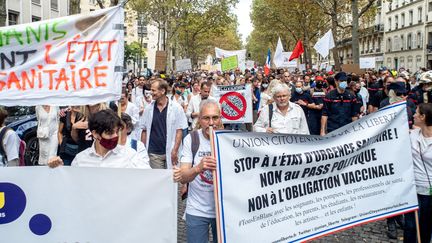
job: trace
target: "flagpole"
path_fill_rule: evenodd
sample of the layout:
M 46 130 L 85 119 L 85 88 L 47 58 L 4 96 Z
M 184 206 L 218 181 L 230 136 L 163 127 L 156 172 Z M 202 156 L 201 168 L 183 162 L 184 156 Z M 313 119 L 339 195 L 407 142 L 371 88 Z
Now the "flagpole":
M 216 220 L 217 238 L 217 242 L 220 243 L 222 242 L 221 228 L 220 219 L 220 207 L 218 197 L 218 185 L 217 174 L 215 170 L 213 170 L 212 172 L 213 182 L 214 192 L 214 196 L 216 215 Z M 216 158 L 215 154 L 214 139 L 213 127 L 211 125 L 209 128 L 209 132 L 211 147 L 211 157 Z

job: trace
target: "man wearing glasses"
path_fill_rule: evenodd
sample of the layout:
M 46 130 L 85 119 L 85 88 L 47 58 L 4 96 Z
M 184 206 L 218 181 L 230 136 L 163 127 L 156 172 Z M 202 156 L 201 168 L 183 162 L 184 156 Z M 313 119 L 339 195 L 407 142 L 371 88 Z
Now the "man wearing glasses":
M 298 105 L 289 101 L 291 96 L 291 92 L 287 84 L 277 84 L 272 90 L 273 99 L 275 100 L 274 104 L 269 105 L 263 108 L 257 121 L 254 126 L 254 131 L 259 132 L 275 133 L 296 134 L 305 134 L 310 135 L 305 114 L 302 108 Z

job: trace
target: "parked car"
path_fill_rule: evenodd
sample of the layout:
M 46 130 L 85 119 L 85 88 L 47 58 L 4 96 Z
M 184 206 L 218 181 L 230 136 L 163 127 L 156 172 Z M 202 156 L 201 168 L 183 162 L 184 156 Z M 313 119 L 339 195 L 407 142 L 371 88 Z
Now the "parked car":
M 39 152 L 39 148 L 38 141 L 36 134 L 37 128 L 37 121 L 35 113 L 35 107 L 16 106 L 14 107 L 4 107 L 8 112 L 8 116 L 5 121 L 6 125 L 16 131 L 17 135 L 26 142 L 25 160 L 26 166 L 38 165 Z

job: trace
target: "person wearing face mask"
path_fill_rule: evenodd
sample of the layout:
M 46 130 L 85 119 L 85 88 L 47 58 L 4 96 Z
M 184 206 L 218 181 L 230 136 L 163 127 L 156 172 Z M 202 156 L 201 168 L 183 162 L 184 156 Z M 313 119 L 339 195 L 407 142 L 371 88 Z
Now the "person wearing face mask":
M 421 74 L 420 77 L 419 81 L 419 85 L 413 89 L 413 93 L 414 92 L 416 97 L 415 100 L 416 100 L 418 104 L 425 103 L 432 103 L 432 71 L 428 71 Z
M 183 109 L 186 113 L 187 106 L 187 102 L 184 98 L 183 96 L 186 86 L 185 84 L 181 83 L 177 83 L 173 85 L 173 94 L 170 99 L 178 103 Z
M 321 128 L 320 135 L 323 136 L 343 126 L 348 124 L 353 121 L 358 119 L 358 114 L 356 111 L 356 98 L 351 93 L 347 91 L 347 85 L 348 75 L 344 72 L 340 72 L 335 75 L 336 89 L 329 92 L 326 96 L 324 100 L 323 112 L 321 122 Z
M 295 87 L 294 91 L 295 91 L 292 95 L 290 101 L 299 105 L 303 110 L 305 114 L 306 118 L 308 118 L 310 109 L 312 109 L 313 106 L 314 108 L 314 104 L 312 99 L 310 93 L 304 91 L 304 83 L 300 81 L 295 82 Z
M 324 100 L 326 94 L 324 84 L 324 78 L 321 76 L 317 76 L 315 79 L 315 87 L 311 89 L 311 95 L 314 105 L 309 112 L 308 121 L 309 128 L 312 135 L 320 135 L 321 121 L 323 104 Z
M 137 163 L 136 153 L 132 153 L 123 146 L 118 146 L 120 132 L 124 128 L 121 120 L 116 113 L 108 109 L 106 110 L 102 110 L 94 114 L 89 118 L 88 125 L 94 139 L 93 145 L 85 150 L 76 155 L 75 159 L 72 162 L 71 166 L 82 167 L 97 167 L 120 168 L 143 168 L 142 163 Z M 63 165 L 63 160 L 59 157 L 53 157 L 48 161 L 48 166 L 52 168 Z
M 192 129 L 194 129 L 198 123 L 199 109 L 201 101 L 207 99 L 216 100 L 210 95 L 212 84 L 211 82 L 202 82 L 200 90 L 201 90 L 200 95 L 199 95 L 192 97 L 189 103 L 187 108 L 186 115 L 188 118 L 192 119 Z

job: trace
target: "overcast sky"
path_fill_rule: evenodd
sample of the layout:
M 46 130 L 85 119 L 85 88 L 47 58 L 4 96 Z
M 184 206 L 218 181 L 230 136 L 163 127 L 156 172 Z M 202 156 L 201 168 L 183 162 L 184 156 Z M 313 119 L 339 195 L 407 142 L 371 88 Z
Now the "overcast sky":
M 239 24 L 239 31 L 242 36 L 243 43 L 246 44 L 246 39 L 252 31 L 253 27 L 250 18 L 250 12 L 251 10 L 252 0 L 239 0 L 239 2 L 234 10 L 234 12 L 237 16 Z

